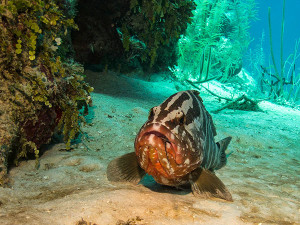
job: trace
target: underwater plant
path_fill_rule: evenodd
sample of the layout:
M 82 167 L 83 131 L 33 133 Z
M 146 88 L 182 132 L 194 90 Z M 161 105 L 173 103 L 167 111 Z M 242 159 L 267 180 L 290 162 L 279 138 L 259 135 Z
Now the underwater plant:
M 77 29 L 71 14 L 66 13 L 70 1 L 49 0 L 45 1 L 37 0 L 12 0 L 10 1 L 1 1 L 0 6 L 0 44 L 1 48 L 0 55 L 0 102 L 1 106 L 0 113 L 0 185 L 4 183 L 8 164 L 13 161 L 17 164 L 19 159 L 34 153 L 36 160 L 36 166 L 38 167 L 39 150 L 42 144 L 48 143 L 56 129 L 62 129 L 67 148 L 70 148 L 70 142 L 79 130 L 81 117 L 77 102 L 84 101 L 87 105 L 90 100 L 89 93 L 93 90 L 84 80 L 82 66 L 73 62 L 67 58 L 68 51 L 58 51 L 62 48 L 66 49 L 70 42 L 66 41 L 71 29 Z
M 300 38 L 296 41 L 295 45 L 294 52 L 289 55 L 287 59 L 283 60 L 283 47 L 284 43 L 283 39 L 284 35 L 285 17 L 285 0 L 283 0 L 282 18 L 281 25 L 280 50 L 280 65 L 278 66 L 276 62 L 273 50 L 272 26 L 271 17 L 271 10 L 269 6 L 268 12 L 269 34 L 270 48 L 272 61 L 272 65 L 268 67 L 261 65 L 261 78 L 260 87 L 262 92 L 267 94 L 268 98 L 272 99 L 280 103 L 280 102 L 289 101 L 294 102 L 300 99 L 300 73 L 297 74 L 296 69 L 296 60 L 300 57 L 299 48 L 300 42 Z
M 194 16 L 192 22 L 188 27 L 185 35 L 182 35 L 178 43 L 179 58 L 178 59 L 178 66 L 171 69 L 176 77 L 181 80 L 188 80 L 199 83 L 208 81 L 217 78 L 223 81 L 236 74 L 241 70 L 242 64 L 242 57 L 244 52 L 250 43 L 250 39 L 248 30 L 251 19 L 255 18 L 256 13 L 255 9 L 256 5 L 254 0 L 241 1 L 241 0 L 234 1 L 222 0 L 196 0 L 197 7 L 194 11 Z
M 141 60 L 147 62 L 148 66 L 153 67 L 160 56 L 157 51 L 168 46 L 173 42 L 176 43 L 180 36 L 180 35 L 184 33 L 189 23 L 191 23 L 192 11 L 195 7 L 194 1 L 190 0 L 169 0 L 165 1 L 159 0 L 150 1 L 144 0 L 131 0 L 130 5 L 130 20 L 125 18 L 125 24 L 122 25 L 121 31 L 124 35 L 123 39 L 123 43 L 125 50 L 129 50 L 130 36 L 134 36 L 145 44 L 146 48 L 141 56 Z

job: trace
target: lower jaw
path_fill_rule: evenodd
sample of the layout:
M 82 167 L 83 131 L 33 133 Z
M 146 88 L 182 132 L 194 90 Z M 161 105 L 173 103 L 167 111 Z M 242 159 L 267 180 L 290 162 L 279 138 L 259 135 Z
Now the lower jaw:
M 153 146 L 147 139 L 143 139 L 138 143 L 137 141 L 135 146 L 139 161 L 140 165 L 145 171 L 145 172 L 154 177 L 160 180 L 173 180 L 180 179 L 184 175 L 184 171 L 182 171 L 181 167 L 182 155 L 175 151 L 174 144 L 168 143 L 169 144 L 164 143 L 159 137 L 158 140 L 155 140 L 157 145 Z M 165 149 L 159 148 L 161 147 L 165 147 Z M 160 147 L 157 146 L 160 144 Z M 153 142 L 153 137 L 152 140 Z M 157 182 L 160 183 L 162 182 Z

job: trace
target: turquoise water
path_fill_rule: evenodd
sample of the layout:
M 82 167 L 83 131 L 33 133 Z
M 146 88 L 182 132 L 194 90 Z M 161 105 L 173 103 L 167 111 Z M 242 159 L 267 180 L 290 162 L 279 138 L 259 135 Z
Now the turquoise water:
M 282 19 L 283 1 L 280 0 L 274 1 L 267 0 L 269 1 L 257 1 L 258 8 L 258 12 L 257 16 L 258 20 L 251 22 L 250 34 L 253 39 L 252 43 L 250 44 L 250 48 L 255 48 L 255 46 L 259 44 L 263 32 L 265 32 L 265 39 L 263 47 L 266 53 L 268 57 L 270 53 L 269 42 L 269 37 L 268 14 L 268 9 L 270 6 L 271 12 L 272 30 L 274 49 L 276 60 L 280 60 L 280 47 L 281 25 Z M 295 43 L 300 37 L 300 17 L 299 13 L 300 9 L 300 5 L 298 0 L 287 0 L 285 4 L 285 19 L 284 42 L 284 58 L 285 58 L 294 51 Z M 298 60 L 296 64 L 299 65 L 299 58 Z
M 273 66 L 273 63 L 271 55 L 270 41 L 269 24 L 268 12 L 270 8 L 271 18 L 272 36 L 274 57 L 278 68 L 280 67 L 281 59 L 281 46 L 282 48 L 283 63 L 288 62 L 292 62 L 292 60 L 287 58 L 291 57 L 295 52 L 296 43 L 300 41 L 300 21 L 299 17 L 300 5 L 298 0 L 291 0 L 285 1 L 284 29 L 283 30 L 283 39 L 282 46 L 281 43 L 282 27 L 284 2 L 280 0 L 278 1 L 257 1 L 258 10 L 257 13 L 257 20 L 251 22 L 250 33 L 252 41 L 250 44 L 248 51 L 256 51 L 262 47 L 264 57 L 263 61 L 266 66 Z M 261 75 L 253 71 L 249 58 L 249 54 L 246 54 L 244 58 L 244 67 L 251 71 L 254 77 L 258 78 Z M 295 73 L 299 74 L 300 70 L 299 67 L 300 59 L 298 50 L 297 54 L 297 58 L 295 61 Z M 287 65 L 286 71 L 290 69 Z M 290 79 L 290 76 L 286 79 Z
M 176 41 L 167 47 L 157 40 L 166 30 L 165 26 L 160 27 L 166 14 L 161 13 L 155 28 L 148 33 L 143 24 L 152 20 L 141 13 L 130 18 L 117 12 L 130 1 L 115 1 L 111 3 L 93 1 L 88 2 L 80 1 L 78 12 L 83 18 L 78 24 L 83 26 L 77 35 L 77 46 L 76 53 L 80 55 L 76 60 L 85 66 L 85 81 L 94 87 L 87 123 L 82 123 L 81 135 L 72 143 L 71 149 L 66 149 L 65 143 L 55 143 L 40 150 L 40 169 L 35 169 L 35 156 L 21 162 L 18 167 L 9 168 L 9 188 L 0 187 L 0 221 L 8 224 L 41 224 L 73 224 L 81 218 L 100 224 L 120 224 L 119 219 L 126 221 L 136 218 L 138 224 L 265 224 L 299 224 L 300 156 L 300 88 L 299 51 L 294 52 L 300 42 L 300 0 L 285 0 L 284 36 L 281 44 L 281 30 L 283 7 L 283 0 L 271 1 L 256 1 L 257 7 L 246 7 L 256 0 L 193 0 L 200 5 L 204 2 L 209 6 L 203 16 L 199 7 L 194 13 L 195 18 L 183 36 L 181 32 L 178 47 Z M 150 178 L 137 185 L 110 181 L 107 177 L 107 165 L 115 158 L 134 151 L 134 141 L 141 127 L 147 120 L 150 111 L 177 91 L 197 89 L 217 129 L 216 142 L 231 135 L 232 141 L 229 146 L 231 154 L 225 168 L 216 172 L 233 196 L 234 203 L 221 202 L 216 199 L 197 199 L 190 190 L 184 191 L 160 185 Z M 221 109 L 224 105 L 244 95 L 259 102 L 260 111 L 252 111 L 243 105 Z M 157 57 L 156 65 L 149 51 L 155 49 L 149 40 L 153 33 L 153 43 L 162 45 Z M 271 56 L 268 13 L 271 12 L 271 19 L 274 63 Z M 280 89 L 272 89 L 278 82 L 287 83 L 282 94 Z M 162 142 L 170 144 L 164 135 L 158 134 L 155 138 Z M 53 44 L 54 49 L 62 49 L 61 38 Z M 174 62 L 176 53 L 178 57 L 177 65 L 168 70 L 169 64 Z M 158 72 L 149 66 L 151 56 Z M 40 82 L 49 82 L 44 71 Z M 278 81 L 275 64 L 283 79 Z M 256 21 L 250 15 L 256 8 Z M 129 28 L 121 29 L 124 21 Z M 38 137 L 44 130 L 32 134 Z M 127 44 L 132 49 L 123 51 Z M 23 85 L 25 90 L 33 84 Z M 85 7 L 87 15 L 81 13 Z M 238 109 L 242 106 L 250 111 Z M 90 9 L 97 13 L 90 15 Z M 209 9 L 219 4 L 213 11 Z M 116 10 L 115 15 L 108 10 Z M 150 3 L 165 2 L 157 0 Z M 37 125 L 44 124 L 38 120 Z M 155 137 L 156 131 L 150 134 Z

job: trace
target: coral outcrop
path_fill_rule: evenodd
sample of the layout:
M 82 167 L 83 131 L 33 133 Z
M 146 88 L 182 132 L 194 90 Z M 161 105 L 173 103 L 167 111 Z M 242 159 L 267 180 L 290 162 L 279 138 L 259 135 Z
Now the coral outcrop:
M 192 10 L 196 7 L 193 0 L 157 0 L 151 1 L 145 0 L 107 1 L 108 0 L 99 1 L 95 0 L 87 1 L 78 0 L 78 15 L 75 20 L 80 29 L 72 34 L 72 39 L 76 55 L 76 60 L 85 64 L 102 64 L 103 68 L 115 69 L 124 72 L 130 71 L 130 69 L 142 68 L 144 72 L 164 70 L 176 63 L 177 58 L 176 45 L 180 35 L 184 33 L 187 27 L 187 24 L 191 22 Z
M 34 154 L 37 160 L 36 165 L 38 166 L 39 147 L 43 144 L 48 143 L 56 128 L 63 130 L 64 138 L 67 144 L 67 148 L 70 147 L 70 142 L 79 130 L 81 116 L 78 107 L 78 101 L 84 101 L 87 105 L 90 100 L 89 94 L 93 89 L 83 81 L 83 67 L 67 59 L 69 43 L 68 39 L 71 29 L 77 28 L 72 17 L 72 13 L 69 14 L 72 1 L 60 1 L 50 0 L 46 1 L 34 0 L 12 0 L 10 1 L 2 1 L 0 5 L 0 85 L 0 184 L 5 184 L 8 164 L 12 162 L 17 163 L 19 159 L 25 157 L 29 154 Z

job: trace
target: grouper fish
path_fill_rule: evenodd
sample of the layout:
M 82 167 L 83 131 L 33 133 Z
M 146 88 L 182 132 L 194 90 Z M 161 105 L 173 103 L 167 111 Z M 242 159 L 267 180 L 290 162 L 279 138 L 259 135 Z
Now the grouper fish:
M 191 90 L 176 93 L 169 97 L 160 105 L 152 108 L 149 113 L 148 119 L 142 127 L 136 137 L 134 145 L 136 151 L 124 155 L 113 160 L 109 164 L 107 168 L 107 177 L 109 181 L 118 182 L 126 182 L 139 183 L 146 174 L 151 175 L 158 184 L 178 187 L 189 186 L 195 195 L 206 198 L 214 197 L 232 201 L 232 196 L 223 183 L 215 174 L 214 171 L 219 169 L 226 165 L 227 160 L 227 156 L 225 152 L 231 140 L 230 136 L 216 143 L 214 139 L 216 135 L 216 130 L 211 116 L 205 108 L 198 91 Z

